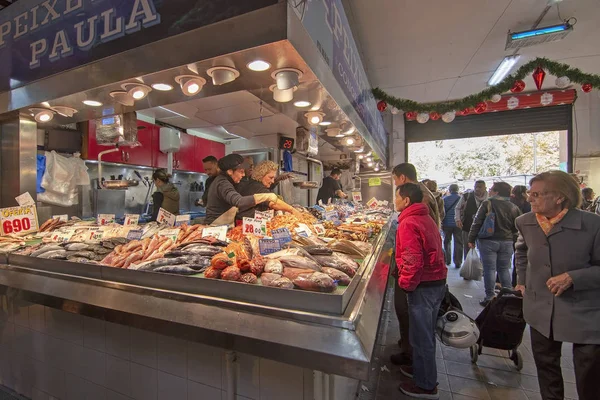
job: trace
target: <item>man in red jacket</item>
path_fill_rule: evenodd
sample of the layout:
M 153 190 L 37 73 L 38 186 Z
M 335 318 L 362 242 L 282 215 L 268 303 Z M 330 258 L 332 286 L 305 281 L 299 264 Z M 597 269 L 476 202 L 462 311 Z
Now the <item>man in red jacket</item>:
M 438 313 L 445 291 L 447 272 L 443 254 L 441 237 L 436 223 L 429 214 L 428 206 L 422 203 L 423 194 L 419 185 L 408 183 L 399 187 L 395 202 L 396 208 L 401 213 L 398 219 L 398 225 L 396 245 L 396 261 L 399 273 L 399 286 L 407 292 L 409 311 L 409 333 L 410 343 L 413 349 L 413 366 L 407 365 L 401 366 L 401 373 L 413 380 L 401 382 L 399 389 L 407 396 L 419 398 L 434 399 L 439 398 L 437 387 L 437 373 L 435 357 L 436 342 L 435 331 Z

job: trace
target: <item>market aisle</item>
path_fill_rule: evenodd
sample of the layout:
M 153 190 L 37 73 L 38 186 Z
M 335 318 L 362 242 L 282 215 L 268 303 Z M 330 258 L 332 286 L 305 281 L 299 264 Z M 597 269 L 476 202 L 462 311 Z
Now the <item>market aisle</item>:
M 469 349 L 461 350 L 439 345 L 436 351 L 440 399 L 469 400 L 475 399 L 498 400 L 536 400 L 541 399 L 531 347 L 528 327 L 520 349 L 524 359 L 524 367 L 521 372 L 517 372 L 512 361 L 505 357 L 507 352 L 485 348 L 476 365 L 471 364 Z M 398 391 L 398 382 L 401 376 L 399 368 L 390 363 L 389 356 L 399 350 L 397 343 L 399 338 L 398 324 L 393 307 L 389 290 L 382 319 L 382 331 L 379 337 L 376 358 L 373 363 L 371 380 L 362 384 L 363 388 L 359 390 L 358 400 L 370 400 L 411 399 Z M 448 272 L 448 282 L 451 292 L 458 298 L 467 314 L 473 318 L 483 309 L 478 303 L 484 295 L 483 282 L 465 281 L 459 276 L 459 270 L 451 266 Z M 572 345 L 564 345 L 562 360 L 566 399 L 577 399 L 572 357 Z

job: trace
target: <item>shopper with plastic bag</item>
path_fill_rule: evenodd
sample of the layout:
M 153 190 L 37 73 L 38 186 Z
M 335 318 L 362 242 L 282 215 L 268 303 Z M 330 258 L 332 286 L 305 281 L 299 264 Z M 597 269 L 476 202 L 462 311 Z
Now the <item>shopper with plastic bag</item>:
M 482 203 L 478 210 L 469 233 L 469 248 L 474 249 L 477 240 L 483 266 L 483 272 L 485 291 L 485 297 L 480 303 L 484 308 L 495 295 L 495 284 L 497 271 L 502 287 L 513 289 L 510 270 L 512 258 L 514 252 L 513 245 L 518 233 L 515 223 L 515 219 L 522 214 L 521 210 L 510 201 L 511 187 L 507 182 L 495 182 L 490 191 L 490 198 Z
M 467 280 L 481 280 L 483 273 L 483 267 L 480 258 L 479 254 L 476 248 L 469 249 L 469 251 L 463 265 L 460 270 L 460 276 Z

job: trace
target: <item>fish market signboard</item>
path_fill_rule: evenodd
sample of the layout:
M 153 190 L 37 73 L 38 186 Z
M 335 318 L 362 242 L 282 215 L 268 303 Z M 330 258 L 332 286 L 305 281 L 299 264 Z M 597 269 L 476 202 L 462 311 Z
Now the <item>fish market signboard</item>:
M 37 211 L 35 205 L 28 205 L 24 206 L 4 208 L 0 210 L 0 227 L 2 235 L 15 234 L 19 235 L 37 232 L 39 228 L 38 224 Z

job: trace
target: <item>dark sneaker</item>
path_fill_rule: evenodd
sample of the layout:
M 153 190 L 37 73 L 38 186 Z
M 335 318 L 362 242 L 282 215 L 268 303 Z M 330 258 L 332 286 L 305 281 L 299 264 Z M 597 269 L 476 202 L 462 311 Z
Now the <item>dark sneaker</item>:
M 400 368 L 401 373 L 405 376 L 412 379 L 413 377 L 413 369 L 412 365 L 402 365 Z
M 433 390 L 428 390 L 418 387 L 412 380 L 408 381 L 408 380 L 400 383 L 399 390 L 404 394 L 410 397 L 426 399 L 439 399 L 439 394 L 436 386 Z
M 485 299 L 479 302 L 480 306 L 485 307 L 490 303 L 491 299 Z
M 395 365 L 412 365 L 412 357 L 405 353 L 401 352 L 400 353 L 394 354 L 390 356 L 390 361 Z

